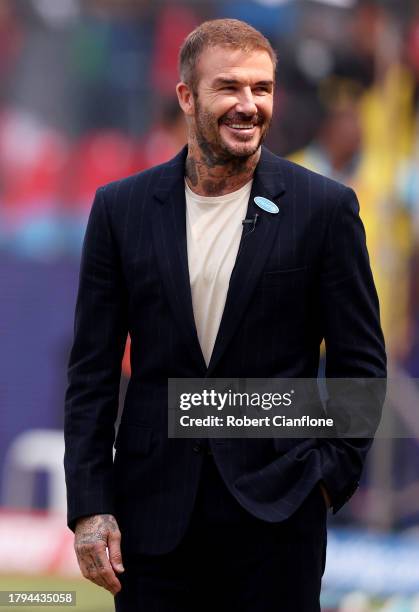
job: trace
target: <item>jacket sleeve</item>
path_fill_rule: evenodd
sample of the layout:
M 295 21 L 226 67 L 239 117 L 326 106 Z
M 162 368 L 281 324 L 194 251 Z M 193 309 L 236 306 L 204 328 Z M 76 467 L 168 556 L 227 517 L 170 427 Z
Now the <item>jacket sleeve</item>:
M 105 191 L 101 187 L 96 194 L 90 214 L 83 244 L 74 327 L 74 339 L 68 364 L 68 385 L 65 398 L 65 414 L 64 425 L 65 447 L 64 463 L 67 489 L 68 525 L 73 531 L 77 518 L 93 514 L 114 512 L 112 476 L 113 463 L 114 424 L 117 417 L 122 358 L 127 334 L 127 298 L 120 265 L 117 246 L 112 233 L 110 218 L 105 201 Z
M 385 396 L 386 358 L 384 340 L 380 324 L 378 299 L 369 262 L 365 233 L 359 214 L 359 204 L 353 189 L 344 188 L 341 200 L 337 202 L 328 227 L 321 273 L 321 308 L 326 349 L 326 379 L 346 378 L 351 379 L 352 398 L 346 398 L 343 393 L 330 394 L 328 409 L 333 416 L 343 411 L 351 412 L 351 403 L 357 395 L 371 413 L 376 413 L 378 422 Z M 321 462 L 323 479 L 331 498 L 333 510 L 337 512 L 356 490 L 368 450 L 372 443 L 372 438 L 337 438 L 320 440 Z M 367 393 L 361 379 L 382 379 L 378 394 L 367 398 Z

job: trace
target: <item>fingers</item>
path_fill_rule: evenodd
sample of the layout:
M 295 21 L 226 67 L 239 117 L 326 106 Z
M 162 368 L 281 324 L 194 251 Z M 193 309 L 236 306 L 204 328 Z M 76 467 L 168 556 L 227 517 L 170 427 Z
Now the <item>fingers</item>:
M 106 547 L 102 544 L 94 544 L 84 548 L 78 556 L 80 568 L 84 577 L 96 584 L 103 587 L 109 591 L 114 595 L 121 590 L 121 585 L 110 563 L 106 553 Z
M 121 535 L 115 518 L 111 515 L 94 515 L 80 519 L 76 525 L 74 546 L 81 571 L 84 577 L 108 590 L 114 595 L 121 590 L 121 584 L 117 577 L 110 561 L 106 553 L 106 547 L 108 546 L 110 555 L 115 562 L 116 571 L 123 571 L 120 547 Z
M 120 544 L 121 540 L 121 535 L 119 531 L 116 531 L 109 534 L 108 541 L 109 560 L 113 569 L 117 572 L 120 573 L 124 571 L 122 560 Z
M 95 567 L 92 569 L 93 575 L 96 579 L 98 578 L 105 584 L 103 586 L 114 595 L 121 590 L 121 586 L 120 582 L 116 576 L 107 556 L 105 546 L 101 549 L 97 549 L 91 553 L 91 558 Z
M 79 566 L 84 577 L 95 584 L 104 588 L 106 588 L 104 580 L 100 576 L 97 572 L 94 564 L 91 559 L 86 559 L 82 561 L 79 559 Z

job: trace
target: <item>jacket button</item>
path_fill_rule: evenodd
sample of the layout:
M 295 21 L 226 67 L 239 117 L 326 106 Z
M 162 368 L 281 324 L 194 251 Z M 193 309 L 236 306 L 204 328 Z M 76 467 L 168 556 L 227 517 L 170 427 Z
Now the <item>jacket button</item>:
M 200 443 L 196 443 L 193 447 L 193 451 L 196 453 L 200 453 L 202 450 L 202 445 Z

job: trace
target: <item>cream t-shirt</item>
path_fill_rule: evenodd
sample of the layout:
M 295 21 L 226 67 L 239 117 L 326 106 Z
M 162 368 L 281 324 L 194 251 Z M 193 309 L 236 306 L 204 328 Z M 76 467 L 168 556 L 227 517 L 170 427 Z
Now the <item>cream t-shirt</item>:
M 243 227 L 242 222 L 245 218 L 252 185 L 252 179 L 240 189 L 225 195 L 213 197 L 197 195 L 189 187 L 185 180 L 187 245 L 189 273 L 194 315 L 198 337 L 207 366 L 210 360 L 225 305 L 229 282 L 238 251 Z

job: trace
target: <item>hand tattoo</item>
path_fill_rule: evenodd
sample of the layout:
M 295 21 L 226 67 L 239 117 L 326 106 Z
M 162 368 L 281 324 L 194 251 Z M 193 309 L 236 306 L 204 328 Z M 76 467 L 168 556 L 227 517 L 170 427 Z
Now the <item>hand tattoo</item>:
M 120 545 L 121 536 L 115 517 L 109 514 L 102 514 L 82 518 L 77 521 L 75 532 L 75 541 L 74 546 L 80 568 L 84 577 L 108 590 L 114 595 L 121 589 L 121 584 L 114 571 L 119 573 L 124 571 L 122 564 Z M 105 552 L 108 547 L 109 558 Z

